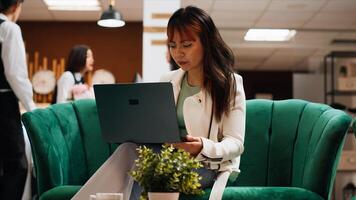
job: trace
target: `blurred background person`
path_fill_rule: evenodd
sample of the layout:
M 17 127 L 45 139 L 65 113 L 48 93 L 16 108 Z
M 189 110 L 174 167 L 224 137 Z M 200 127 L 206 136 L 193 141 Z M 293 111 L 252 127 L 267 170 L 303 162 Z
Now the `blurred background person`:
M 88 46 L 84 45 L 75 45 L 71 50 L 68 57 L 66 71 L 62 74 L 57 83 L 57 86 L 54 97 L 55 102 L 53 101 L 52 103 L 62 103 L 67 102 L 73 100 L 85 98 L 94 98 L 93 88 L 84 81 L 84 77 L 88 72 L 92 71 L 94 67 L 94 63 L 93 52 Z

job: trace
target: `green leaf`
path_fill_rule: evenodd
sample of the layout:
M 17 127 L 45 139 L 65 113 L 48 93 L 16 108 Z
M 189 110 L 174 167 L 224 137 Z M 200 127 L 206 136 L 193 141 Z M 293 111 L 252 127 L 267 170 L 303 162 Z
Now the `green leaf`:
M 201 168 L 202 164 L 191 156 L 189 153 L 181 149 L 175 149 L 168 145 L 162 145 L 162 148 L 159 154 L 154 153 L 153 150 L 145 146 L 141 146 L 137 149 L 138 157 L 135 161 L 136 168 L 128 173 L 144 189 L 140 199 L 147 199 L 147 192 L 181 192 L 187 194 L 201 194 L 202 192 L 200 182 L 201 178 L 195 169 Z

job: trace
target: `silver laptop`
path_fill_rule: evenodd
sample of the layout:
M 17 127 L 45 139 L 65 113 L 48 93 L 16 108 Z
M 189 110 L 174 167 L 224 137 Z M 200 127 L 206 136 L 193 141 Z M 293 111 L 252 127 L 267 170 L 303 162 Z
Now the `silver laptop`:
M 133 142 L 138 143 L 169 143 L 182 141 L 186 133 L 180 134 L 178 125 L 175 105 L 172 84 L 167 82 L 161 83 L 144 83 L 122 84 L 112 84 L 94 85 L 94 89 L 98 114 L 101 129 L 103 137 L 106 142 L 113 143 Z

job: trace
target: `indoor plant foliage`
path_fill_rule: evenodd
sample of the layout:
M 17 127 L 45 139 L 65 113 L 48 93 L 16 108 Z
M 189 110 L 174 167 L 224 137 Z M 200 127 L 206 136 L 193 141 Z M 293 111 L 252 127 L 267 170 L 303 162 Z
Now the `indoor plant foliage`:
M 141 196 L 141 199 L 147 199 L 147 192 L 180 192 L 186 194 L 200 194 L 204 191 L 201 190 L 201 185 L 199 181 L 201 178 L 195 169 L 202 167 L 201 163 L 192 157 L 191 157 L 189 153 L 179 149 L 178 150 L 168 145 L 163 145 L 160 153 L 154 153 L 152 149 L 142 146 L 138 148 L 138 157 L 135 161 L 136 168 L 129 173 L 139 184 L 143 189 Z

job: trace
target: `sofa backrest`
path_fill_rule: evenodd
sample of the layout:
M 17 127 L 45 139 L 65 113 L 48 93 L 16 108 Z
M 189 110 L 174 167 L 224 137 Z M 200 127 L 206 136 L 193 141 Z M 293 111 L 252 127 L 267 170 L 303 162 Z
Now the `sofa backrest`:
M 87 168 L 88 173 L 89 177 L 95 173 L 95 172 L 113 152 L 117 147 L 119 145 L 113 144 L 109 144 L 105 142 L 102 137 L 101 132 L 95 101 L 90 99 L 82 100 L 73 102 L 74 109 L 75 109 L 78 120 L 82 141 L 84 148 L 84 152 L 86 160 Z
M 330 196 L 332 185 L 346 132 L 351 122 L 351 118 L 343 112 L 322 104 L 311 103 L 301 100 L 286 100 L 280 101 L 258 100 L 248 100 L 247 105 L 245 144 L 245 150 L 241 158 L 241 173 L 233 185 L 242 186 L 291 186 L 305 188 L 317 193 L 326 199 Z M 46 109 L 41 109 L 23 114 L 23 121 L 28 133 L 31 143 L 36 171 L 39 194 L 59 185 L 83 185 L 86 181 L 112 153 L 117 146 L 105 143 L 102 139 L 95 101 L 91 100 L 81 100 L 71 103 L 53 105 Z
M 351 118 L 343 112 L 332 108 L 326 105 L 313 103 L 301 100 L 285 100 L 281 101 L 259 100 L 249 100 L 247 103 L 245 145 L 245 150 L 241 158 L 240 170 L 242 171 L 234 184 L 238 186 L 288 186 L 305 188 L 317 193 L 327 199 L 331 193 L 331 189 L 335 175 L 337 166 L 345 135 L 351 122 Z
M 105 143 L 102 139 L 101 134 L 100 127 L 97 115 L 96 105 L 94 100 L 80 100 L 75 102 L 60 104 L 56 104 L 44 109 L 39 109 L 23 114 L 22 119 L 27 131 L 31 144 L 33 155 L 39 195 L 48 190 L 57 186 L 68 185 L 83 185 L 89 178 L 113 152 L 118 145 Z
M 37 180 L 37 187 L 40 194 L 56 186 L 72 184 L 73 185 L 82 185 L 88 178 L 88 173 L 86 165 L 86 161 L 77 118 L 71 103 L 53 105 L 46 109 L 39 109 L 26 113 L 21 117 L 25 126 L 30 140 L 35 167 L 35 171 Z

